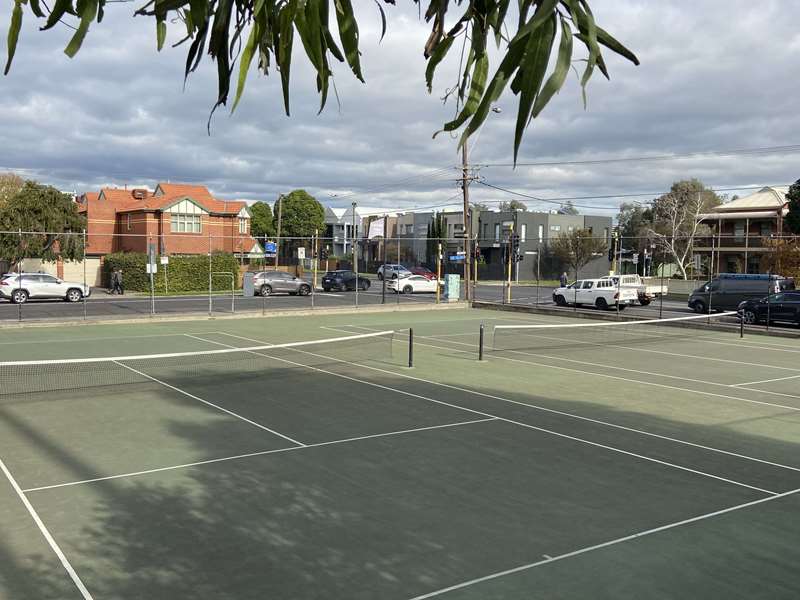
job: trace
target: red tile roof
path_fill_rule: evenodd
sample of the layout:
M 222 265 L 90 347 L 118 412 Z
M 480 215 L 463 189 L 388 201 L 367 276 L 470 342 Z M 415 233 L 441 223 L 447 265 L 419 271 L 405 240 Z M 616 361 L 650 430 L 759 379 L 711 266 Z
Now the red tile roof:
M 116 211 L 121 213 L 143 211 L 157 211 L 165 208 L 183 198 L 189 198 L 210 213 L 233 215 L 238 214 L 242 208 L 246 207 L 246 203 L 241 201 L 227 201 L 216 199 L 205 186 L 197 185 L 165 183 L 159 183 L 154 193 L 144 189 L 145 197 L 141 199 L 134 198 L 134 189 L 103 188 L 100 194 L 90 192 L 85 195 L 89 202 L 98 201 L 101 193 L 103 198 L 115 207 Z

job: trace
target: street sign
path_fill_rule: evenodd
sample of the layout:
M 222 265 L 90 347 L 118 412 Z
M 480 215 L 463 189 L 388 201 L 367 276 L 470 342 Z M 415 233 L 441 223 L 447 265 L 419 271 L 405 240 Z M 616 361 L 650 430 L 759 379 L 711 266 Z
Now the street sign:
M 632 257 L 632 260 L 633 264 L 638 264 L 639 260 L 639 255 L 638 253 L 634 253 Z
M 274 242 L 266 242 L 264 246 L 264 249 L 265 253 L 272 253 L 272 254 L 276 253 L 277 249 L 277 244 Z
M 301 260 L 306 258 L 306 256 L 305 247 L 298 247 L 297 250 L 297 258 Z
M 525 251 L 524 254 L 527 255 L 536 255 L 539 253 L 536 251 Z
M 466 257 L 465 258 L 465 254 L 461 253 L 463 254 L 456 254 L 450 255 L 448 256 L 448 260 L 453 261 L 464 261 Z
M 160 263 L 163 265 L 168 265 L 169 263 L 169 257 L 167 256 L 161 256 L 160 259 Z
M 157 273 L 157 265 L 155 264 L 147 263 L 146 266 L 146 273 L 149 274 L 153 274 Z

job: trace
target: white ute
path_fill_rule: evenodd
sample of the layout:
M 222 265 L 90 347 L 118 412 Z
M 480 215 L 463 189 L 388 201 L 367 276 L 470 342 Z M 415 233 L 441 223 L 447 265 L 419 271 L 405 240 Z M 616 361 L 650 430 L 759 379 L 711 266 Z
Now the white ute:
M 620 311 L 628 305 L 632 305 L 637 301 L 638 295 L 635 289 L 621 287 L 619 290 L 611 278 L 604 278 L 579 280 L 565 287 L 556 288 L 553 292 L 553 301 L 560 306 L 564 306 L 572 304 L 576 306 L 591 305 L 602 310 L 619 307 Z
M 647 306 L 654 300 L 662 295 L 666 296 L 668 292 L 668 287 L 659 283 L 652 283 L 650 279 L 641 277 L 637 274 L 631 274 L 627 275 L 613 275 L 602 278 L 611 280 L 614 286 L 633 289 L 637 292 L 637 299 L 642 306 Z

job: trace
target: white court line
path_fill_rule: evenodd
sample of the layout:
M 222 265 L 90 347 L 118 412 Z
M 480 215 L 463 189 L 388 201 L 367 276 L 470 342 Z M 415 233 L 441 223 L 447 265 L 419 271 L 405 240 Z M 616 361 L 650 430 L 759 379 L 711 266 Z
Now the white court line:
M 657 383 L 643 380 L 633 379 L 608 374 L 589 371 L 568 367 L 516 359 L 504 356 L 500 356 L 495 353 L 491 358 L 496 359 L 586 374 L 623 381 L 711 396 L 794 411 L 800 411 L 800 407 L 791 406 L 750 399 Z M 683 380 L 710 385 L 715 385 L 730 388 L 729 384 L 720 384 L 707 381 L 640 371 L 631 369 L 570 359 L 514 350 L 505 350 L 505 352 L 566 362 L 576 362 L 580 364 L 596 366 L 600 368 L 608 368 Z M 450 344 L 455 344 L 472 347 L 473 345 L 462 342 L 446 340 L 439 340 L 434 336 L 415 336 L 420 339 L 430 339 Z M 750 391 L 787 397 L 800 398 L 794 395 L 755 389 L 750 389 Z M 444 346 L 428 345 L 431 347 L 449 351 L 465 353 L 475 355 L 474 351 L 462 351 Z M 371 330 L 371 328 L 360 326 L 349 326 L 355 328 Z M 404 331 L 399 331 L 397 335 L 403 335 Z M 337 331 L 352 332 L 341 329 Z M 327 328 L 336 331 L 335 328 Z
M 514 400 L 471 389 L 416 377 L 402 373 L 397 373 L 374 367 L 357 363 L 348 363 L 364 368 L 387 373 L 429 384 L 456 390 L 479 396 L 497 400 L 516 405 L 606 426 L 697 448 L 776 467 L 800 472 L 800 467 L 795 467 L 721 449 L 667 436 L 583 416 L 537 405 Z M 421 343 L 420 345 L 433 348 L 449 350 L 456 353 L 475 354 L 472 352 Z M 514 361 L 526 364 L 539 365 L 541 364 L 527 361 Z M 243 338 L 252 341 L 258 341 L 248 338 Z M 338 331 L 347 331 L 340 328 Z M 585 372 L 589 374 L 596 374 L 591 372 Z
M 615 347 L 628 350 L 639 353 L 644 352 L 686 358 L 750 366 L 780 370 L 786 370 L 796 372 L 800 371 L 800 368 L 794 368 L 767 364 L 746 362 L 742 361 L 704 356 L 693 355 L 649 349 L 641 347 L 630 347 L 616 343 L 608 341 L 602 343 L 596 342 L 580 342 L 582 343 L 605 347 Z M 548 339 L 548 336 L 526 333 L 526 335 Z M 561 341 L 575 341 L 573 340 L 565 340 L 561 338 L 549 338 L 552 339 L 558 339 Z
M 0 341 L 0 345 L 35 344 L 42 344 L 69 343 L 73 345 L 77 342 L 92 341 L 105 341 L 112 342 L 115 346 L 121 341 L 132 339 L 161 338 L 164 337 L 180 337 L 186 334 L 182 333 L 173 333 L 169 334 L 161 334 L 139 335 L 119 337 L 112 336 L 102 337 L 74 337 L 62 339 L 29 340 L 5 341 Z M 215 332 L 198 332 L 197 335 L 204 335 Z
M 583 548 L 570 552 L 494 573 L 466 581 L 411 598 L 410 600 L 425 600 L 477 584 L 534 568 L 547 564 L 581 555 L 597 550 L 690 524 L 778 499 L 797 494 L 800 489 L 795 489 L 777 495 L 748 502 L 671 523 Z
M 445 424 L 380 433 L 329 441 L 248 453 L 169 466 L 94 478 L 31 488 L 23 491 L 27 493 L 98 482 L 150 474 L 210 464 L 260 456 L 352 442 L 438 429 L 448 428 L 498 420 L 493 417 L 449 423 Z
M 93 598 L 61 549 L 46 527 L 36 511 L 4 463 L 0 458 L 0 468 L 18 496 L 45 539 L 60 561 L 62 565 L 81 594 L 84 600 L 93 600 Z
M 262 356 L 338 377 L 378 388 L 392 391 L 438 404 L 488 417 L 493 417 L 498 420 L 558 437 L 607 450 L 676 469 L 684 471 L 769 494 L 776 494 L 777 492 L 754 486 L 673 463 L 668 462 L 607 445 L 517 421 L 483 411 L 479 411 L 403 390 L 327 370 L 282 358 L 275 357 L 257 352 L 252 352 Z M 345 363 L 357 366 L 363 366 L 358 363 L 354 363 L 328 356 L 297 349 L 300 353 Z M 233 337 L 242 337 L 230 334 Z
M 744 383 L 732 384 L 731 387 L 746 386 L 758 384 L 762 383 L 766 383 L 786 380 L 799 378 L 800 375 L 793 375 L 795 376 L 790 376 L 779 378 L 747 382 Z
M 197 396 L 179 388 L 117 361 L 113 361 L 117 364 L 137 374 L 186 396 L 216 409 L 261 429 L 300 446 L 304 446 L 305 444 L 279 432 L 254 421 L 218 405 Z

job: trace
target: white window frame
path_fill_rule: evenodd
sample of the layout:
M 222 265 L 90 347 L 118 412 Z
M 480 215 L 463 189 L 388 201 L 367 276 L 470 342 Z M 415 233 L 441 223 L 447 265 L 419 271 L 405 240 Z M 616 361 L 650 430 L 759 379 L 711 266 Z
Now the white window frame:
M 173 233 L 202 233 L 202 214 L 198 213 L 194 214 L 176 213 L 171 213 L 170 222 L 170 231 Z
M 126 230 L 131 232 L 132 228 L 131 216 L 129 212 L 126 216 Z
M 240 217 L 239 220 L 238 227 L 239 225 L 239 233 L 242 234 L 247 234 L 248 232 L 248 219 Z
M 520 242 L 522 243 L 526 242 L 527 232 L 527 225 L 528 224 L 524 223 L 520 225 Z
M 500 223 L 495 223 L 494 226 L 494 238 L 495 242 L 500 240 L 500 231 L 501 227 Z

